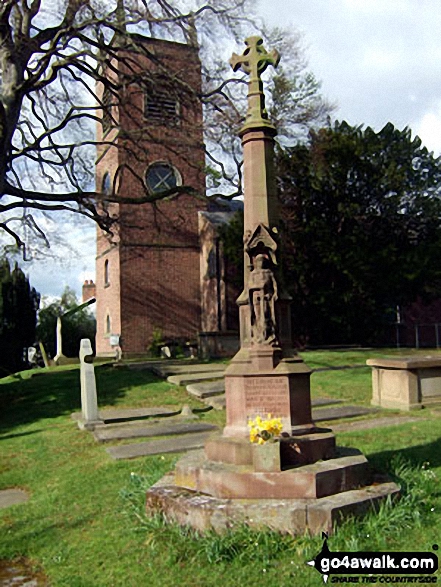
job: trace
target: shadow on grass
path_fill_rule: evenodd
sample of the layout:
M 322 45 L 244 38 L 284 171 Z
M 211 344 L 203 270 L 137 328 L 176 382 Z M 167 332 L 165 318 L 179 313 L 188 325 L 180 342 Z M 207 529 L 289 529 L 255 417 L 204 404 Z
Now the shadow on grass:
M 2 434 L 0 438 L 0 440 L 4 440 L 9 439 L 21 437 L 32 435 L 43 431 L 43 429 L 38 429 L 36 430 L 14 434 L 10 434 L 4 435 Z M 0 434 L 2 433 L 0 429 Z
M 81 409 L 79 367 L 66 370 L 54 370 L 38 372 L 38 376 L 16 378 L 9 378 L 0 384 L 0 434 L 6 433 L 17 426 L 32 423 L 44 418 L 54 418 L 62 415 L 66 415 Z M 126 369 L 110 369 L 104 365 L 95 367 L 97 386 L 98 401 L 99 405 L 113 406 L 120 399 L 124 397 L 133 386 L 144 386 L 161 380 L 149 371 L 130 371 Z
M 393 459 L 400 458 L 415 465 L 426 463 L 430 463 L 430 468 L 434 468 L 441 467 L 441 438 L 434 441 L 424 444 L 404 448 L 378 452 L 369 455 L 369 461 L 376 469 L 385 471 Z

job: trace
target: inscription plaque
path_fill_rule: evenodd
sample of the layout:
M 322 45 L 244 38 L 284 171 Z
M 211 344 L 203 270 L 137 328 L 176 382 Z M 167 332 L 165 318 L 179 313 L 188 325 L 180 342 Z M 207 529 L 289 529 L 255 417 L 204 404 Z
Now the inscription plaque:
M 287 381 L 277 377 L 247 377 L 244 382 L 245 396 L 245 408 L 247 413 L 247 417 L 254 417 L 258 415 L 266 418 L 268 413 L 271 413 L 273 417 L 287 417 L 290 413 L 289 394 Z

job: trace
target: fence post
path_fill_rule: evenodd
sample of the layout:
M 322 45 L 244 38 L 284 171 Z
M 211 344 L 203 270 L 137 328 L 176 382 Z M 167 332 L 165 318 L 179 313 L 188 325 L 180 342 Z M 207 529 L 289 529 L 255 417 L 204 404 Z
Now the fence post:
M 415 327 L 415 346 L 418 350 L 419 348 L 419 325 L 416 324 Z

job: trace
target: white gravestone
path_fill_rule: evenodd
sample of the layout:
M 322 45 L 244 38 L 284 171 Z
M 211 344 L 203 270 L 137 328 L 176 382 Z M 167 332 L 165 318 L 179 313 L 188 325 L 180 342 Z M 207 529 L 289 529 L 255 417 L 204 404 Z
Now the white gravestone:
M 80 361 L 80 374 L 81 396 L 82 418 L 79 422 L 79 427 L 82 429 L 93 430 L 96 426 L 104 424 L 100 418 L 98 410 L 96 384 L 93 361 L 93 353 L 91 343 L 89 339 L 82 339 L 80 345 L 80 351 L 79 355 Z

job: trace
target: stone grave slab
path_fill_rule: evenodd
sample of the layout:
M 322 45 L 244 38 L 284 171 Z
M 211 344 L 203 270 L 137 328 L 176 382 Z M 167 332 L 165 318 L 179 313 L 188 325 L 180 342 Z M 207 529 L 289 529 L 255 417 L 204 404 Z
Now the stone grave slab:
M 404 424 L 418 422 L 423 420 L 423 418 L 413 417 L 404 417 L 398 416 L 396 417 L 384 417 L 352 422 L 343 423 L 332 426 L 333 432 L 342 432 L 364 430 L 368 430 L 378 428 L 382 428 Z
M 176 375 L 172 375 L 166 378 L 168 382 L 177 385 L 187 385 L 192 383 L 206 381 L 214 379 L 219 379 L 224 377 L 224 370 L 220 371 L 216 371 L 197 373 L 189 373 Z
M 186 388 L 188 393 L 197 397 L 203 399 L 210 397 L 219 395 L 225 393 L 225 382 L 223 378 L 222 379 L 211 381 L 206 382 L 189 384 Z
M 160 376 L 165 378 L 166 377 L 173 375 L 204 373 L 216 372 L 221 371 L 225 371 L 226 366 L 222 364 L 207 364 L 201 363 L 203 364 L 175 365 L 162 365 L 153 367 L 153 371 Z
M 181 412 L 164 407 L 156 407 L 154 408 L 118 408 L 99 410 L 100 417 L 105 423 L 122 420 L 126 420 L 152 417 L 157 416 L 170 416 L 179 414 Z M 81 412 L 71 414 L 72 419 L 77 420 L 81 419 Z
M 348 405 L 350 406 L 344 406 L 325 408 L 317 408 L 313 410 L 312 415 L 314 422 L 333 420 L 356 417 L 378 412 L 378 409 L 374 408 Z
M 189 434 L 172 438 L 148 441 L 139 443 L 116 446 L 107 448 L 106 451 L 114 460 L 128 459 L 159 454 L 180 452 L 203 448 L 204 444 L 212 433 L 210 432 Z
M 164 360 L 148 360 L 146 361 L 139 361 L 131 363 L 114 363 L 113 366 L 115 368 L 127 368 L 135 371 L 150 370 L 154 371 L 163 367 L 164 366 Z M 167 360 L 167 367 L 174 365 L 178 365 L 182 363 L 182 361 L 172 360 Z
M 177 435 L 218 430 L 217 426 L 211 424 L 198 422 L 197 423 L 189 422 L 175 422 L 165 421 L 167 422 L 153 424 L 144 426 L 139 425 L 133 426 L 120 426 L 113 428 L 102 427 L 94 431 L 94 436 L 96 440 L 102 442 L 114 440 L 136 438 Z
M 221 394 L 223 395 L 213 396 L 204 400 L 206 404 L 216 410 L 225 410 L 226 406 L 226 398 L 225 394 Z
M 315 398 L 317 399 L 312 399 L 311 402 L 312 407 L 315 407 L 333 405 L 343 403 L 343 400 L 338 399 L 324 398 Z
M 29 499 L 29 495 L 25 490 L 14 488 L 8 489 L 0 490 L 0 508 L 4 508 L 19 504 L 26 503 Z

